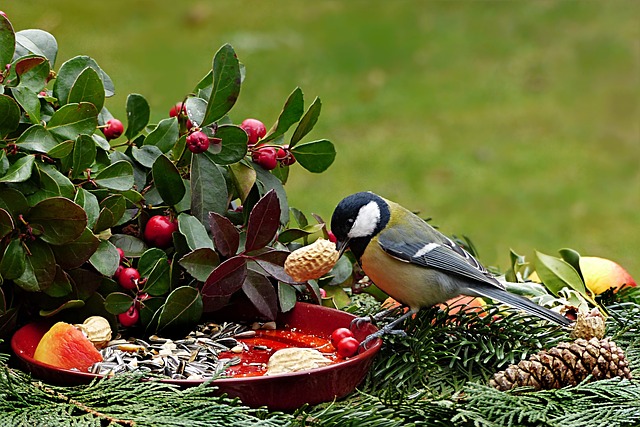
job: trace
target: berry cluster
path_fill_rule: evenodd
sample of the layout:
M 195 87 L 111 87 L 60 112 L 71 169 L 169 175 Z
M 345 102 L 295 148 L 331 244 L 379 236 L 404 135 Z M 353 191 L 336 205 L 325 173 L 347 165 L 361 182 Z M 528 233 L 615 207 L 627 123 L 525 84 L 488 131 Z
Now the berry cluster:
M 345 358 L 353 356 L 357 353 L 360 343 L 354 336 L 353 332 L 350 329 L 342 327 L 344 328 L 339 328 L 333 331 L 331 335 L 331 342 L 337 353 L 340 357 Z
M 251 118 L 247 118 L 241 123 L 240 127 L 247 133 L 249 150 L 253 161 L 262 167 L 267 170 L 272 170 L 276 168 L 279 162 L 283 166 L 289 166 L 296 162 L 294 155 L 291 152 L 288 145 L 279 146 L 273 145 L 259 144 L 259 142 L 266 134 L 266 127 L 261 121 Z

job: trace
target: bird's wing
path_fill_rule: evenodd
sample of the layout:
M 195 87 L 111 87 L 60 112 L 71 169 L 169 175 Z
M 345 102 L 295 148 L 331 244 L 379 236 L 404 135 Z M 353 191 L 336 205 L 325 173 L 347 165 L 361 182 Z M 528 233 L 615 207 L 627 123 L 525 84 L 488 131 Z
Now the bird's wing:
M 423 267 L 436 269 L 465 278 L 486 283 L 502 289 L 503 285 L 484 268 L 475 258 L 462 248 L 444 236 L 441 242 L 434 242 L 428 243 L 412 241 L 404 238 L 386 230 L 378 236 L 378 243 L 387 254 L 402 261 L 418 265 Z

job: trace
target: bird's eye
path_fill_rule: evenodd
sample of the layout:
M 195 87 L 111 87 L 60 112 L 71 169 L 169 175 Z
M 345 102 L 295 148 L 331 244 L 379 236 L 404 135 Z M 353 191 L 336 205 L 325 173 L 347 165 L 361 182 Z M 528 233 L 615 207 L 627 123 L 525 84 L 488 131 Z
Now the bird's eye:
M 347 221 L 348 223 L 352 224 L 356 221 L 352 218 L 349 218 Z

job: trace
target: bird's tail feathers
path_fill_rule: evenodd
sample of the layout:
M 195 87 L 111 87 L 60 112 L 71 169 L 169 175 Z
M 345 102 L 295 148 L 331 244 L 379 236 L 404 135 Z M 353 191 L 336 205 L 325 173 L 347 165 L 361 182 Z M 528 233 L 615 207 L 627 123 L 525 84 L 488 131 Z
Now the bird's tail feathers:
M 502 289 L 488 285 L 484 286 L 474 283 L 473 288 L 468 288 L 470 294 L 475 294 L 480 297 L 486 297 L 525 311 L 546 320 L 565 326 L 569 326 L 571 322 L 560 314 L 550 310 L 535 303 L 526 298 L 510 293 Z

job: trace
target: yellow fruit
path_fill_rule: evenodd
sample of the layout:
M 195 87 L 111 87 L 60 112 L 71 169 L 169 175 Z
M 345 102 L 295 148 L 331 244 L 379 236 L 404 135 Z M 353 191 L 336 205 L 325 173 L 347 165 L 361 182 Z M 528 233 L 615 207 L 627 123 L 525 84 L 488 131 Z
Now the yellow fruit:
M 580 257 L 580 268 L 586 284 L 587 288 L 597 295 L 602 293 L 611 288 L 618 290 L 624 286 L 636 287 L 636 283 L 627 271 L 615 262 L 604 258 L 584 256 L 586 257 Z
M 331 270 L 338 260 L 339 256 L 338 252 L 334 243 L 324 239 L 319 239 L 310 245 L 298 249 L 292 252 L 287 258 L 284 265 L 285 272 L 295 280 L 299 282 L 304 282 L 311 279 L 317 279 Z

